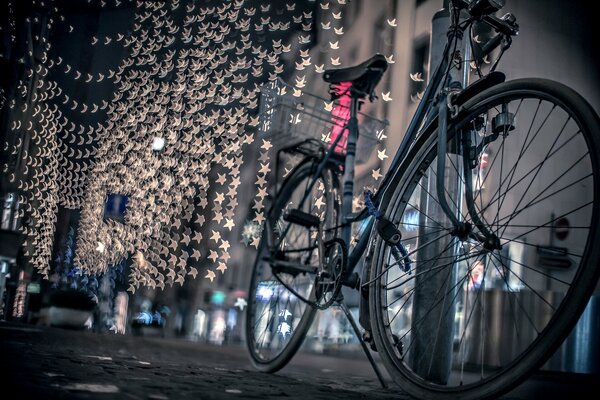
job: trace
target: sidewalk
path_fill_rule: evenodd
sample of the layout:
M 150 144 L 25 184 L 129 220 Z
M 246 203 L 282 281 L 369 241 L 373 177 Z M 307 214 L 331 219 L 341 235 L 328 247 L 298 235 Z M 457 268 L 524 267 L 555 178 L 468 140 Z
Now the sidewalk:
M 220 347 L 180 340 L 91 333 L 87 331 L 75 331 L 0 322 L 0 380 L 4 394 L 11 390 L 18 398 L 69 399 L 313 399 L 321 400 L 340 399 L 411 399 L 394 385 L 385 390 L 381 388 L 370 366 L 364 357 L 350 358 L 300 353 L 281 371 L 275 374 L 266 374 L 255 371 L 248 360 L 245 347 L 239 346 Z M 580 399 L 597 398 L 600 387 L 600 376 L 546 372 L 537 374 L 502 399 Z

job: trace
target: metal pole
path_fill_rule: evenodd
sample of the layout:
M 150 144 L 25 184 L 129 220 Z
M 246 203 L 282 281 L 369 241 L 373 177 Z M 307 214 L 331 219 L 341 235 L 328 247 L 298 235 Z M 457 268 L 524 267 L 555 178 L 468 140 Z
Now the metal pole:
M 469 85 L 470 79 L 470 64 L 472 57 L 472 52 L 470 40 L 470 32 L 465 31 L 462 41 L 462 57 L 461 80 L 461 85 L 463 89 Z
M 452 261 L 457 253 L 459 243 L 450 235 L 416 251 L 416 271 L 414 299 L 411 328 L 412 336 L 410 362 L 411 368 L 425 380 L 443 385 L 447 383 L 451 372 L 453 352 L 455 307 L 455 286 L 457 264 Z M 420 200 L 419 243 L 428 243 L 441 235 L 439 230 L 426 227 L 431 225 L 429 218 L 448 228 L 452 227 L 452 223 L 441 208 L 437 199 L 431 197 L 437 193 L 435 168 L 430 168 L 423 177 Z M 450 24 L 450 16 L 447 0 L 444 7 L 433 16 L 430 52 L 430 70 L 440 63 L 443 50 L 448 39 L 447 35 Z M 458 154 L 448 154 L 458 147 L 449 143 L 443 185 L 449 204 L 462 205 L 462 188 L 460 177 L 461 172 L 454 169 L 463 166 Z M 468 75 L 455 70 L 450 77 L 450 81 L 459 81 L 464 84 L 468 81 Z M 468 68 L 468 59 L 463 56 L 463 64 Z M 456 217 L 460 219 L 460 209 L 456 212 Z

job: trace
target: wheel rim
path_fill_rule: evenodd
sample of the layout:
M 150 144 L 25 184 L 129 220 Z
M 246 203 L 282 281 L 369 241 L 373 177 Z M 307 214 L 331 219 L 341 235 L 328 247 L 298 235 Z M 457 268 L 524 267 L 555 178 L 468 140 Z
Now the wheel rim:
M 404 274 L 397 265 L 381 272 L 377 298 L 382 315 L 377 317 L 383 337 L 380 343 L 389 361 L 404 377 L 418 386 L 437 391 L 459 391 L 482 386 L 517 365 L 547 333 L 569 298 L 576 296 L 570 288 L 580 281 L 580 268 L 585 262 L 595 228 L 596 177 L 591 174 L 593 161 L 585 138 L 578 130 L 577 121 L 563 107 L 561 102 L 548 96 L 523 98 L 519 95 L 500 94 L 471 113 L 459 130 L 468 126 L 478 132 L 473 134 L 475 148 L 492 135 L 494 123 L 500 135 L 480 151 L 474 171 L 475 205 L 485 224 L 499 239 L 502 249 L 486 250 L 481 241 L 452 235 L 448 218 L 440 214 L 434 185 L 436 160 L 432 142 L 419 163 L 410 173 L 412 177 L 387 211 L 392 220 L 402 228 L 403 244 L 412 256 L 413 275 Z M 568 248 L 560 257 L 548 253 L 550 242 L 551 227 L 564 217 L 570 220 L 570 230 L 562 245 Z M 448 200 L 462 220 L 474 225 L 458 189 L 457 200 Z M 447 168 L 460 170 L 463 164 L 458 156 L 446 157 Z M 539 262 L 560 264 L 569 259 L 574 265 L 563 270 L 541 266 Z M 504 103 L 515 116 L 514 130 L 510 126 L 511 118 L 499 117 Z M 391 264 L 389 250 L 379 252 L 378 265 Z

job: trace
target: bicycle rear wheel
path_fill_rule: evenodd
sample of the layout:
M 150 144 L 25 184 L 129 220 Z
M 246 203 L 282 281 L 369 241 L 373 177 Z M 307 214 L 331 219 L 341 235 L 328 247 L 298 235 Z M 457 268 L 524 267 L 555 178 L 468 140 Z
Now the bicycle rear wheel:
M 445 195 L 456 216 L 472 228 L 458 232 L 441 209 L 436 191 L 437 129 L 432 128 L 422 134 L 401 167 L 402 176 L 397 178 L 382 203 L 380 210 L 403 231 L 402 243 L 411 258 L 411 272 L 404 272 L 379 238 L 375 237 L 370 290 L 370 313 L 376 347 L 394 380 L 405 390 L 421 399 L 448 398 L 475 399 L 495 397 L 513 388 L 550 357 L 577 321 L 598 282 L 599 174 L 600 134 L 598 117 L 586 101 L 572 90 L 558 83 L 539 79 L 525 79 L 505 83 L 489 89 L 468 101 L 457 120 L 449 123 L 446 160 Z M 475 212 L 469 212 L 466 201 L 468 186 L 472 186 Z M 486 241 L 477 221 L 498 238 L 498 242 Z M 467 136 L 473 142 L 465 153 L 461 145 Z M 557 227 L 571 227 L 557 233 Z
M 320 176 L 313 180 L 316 164 L 309 162 L 299 166 L 285 181 L 275 199 L 265 222 L 251 278 L 246 319 L 246 342 L 253 365 L 259 370 L 266 372 L 274 372 L 286 365 L 300 347 L 317 311 L 309 302 L 317 302 L 318 294 L 315 283 L 315 273 L 319 263 L 317 240 L 317 230 L 286 221 L 283 214 L 289 210 L 300 210 L 308 214 L 318 217 L 322 224 L 325 238 L 335 236 L 335 227 L 337 215 L 337 204 L 335 200 L 335 174 L 328 168 L 324 169 Z

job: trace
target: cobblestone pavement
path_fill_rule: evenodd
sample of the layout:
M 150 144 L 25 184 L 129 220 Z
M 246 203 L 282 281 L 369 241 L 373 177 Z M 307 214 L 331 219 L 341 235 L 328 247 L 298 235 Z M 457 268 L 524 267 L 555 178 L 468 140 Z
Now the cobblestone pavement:
M 278 398 L 295 399 L 408 399 L 394 391 L 381 389 L 372 371 L 364 371 L 366 362 L 301 354 L 287 372 L 272 374 L 261 373 L 252 369 L 243 346 L 218 347 L 181 340 L 117 335 L 0 323 L 0 363 L 3 392 L 9 387 L 19 393 L 18 398 L 63 399 L 270 399 Z M 335 371 L 343 363 L 345 368 L 343 379 L 339 379 Z M 359 372 L 357 382 L 352 381 L 352 368 Z M 312 372 L 305 366 L 313 362 Z
M 14 398 L 63 399 L 279 399 L 411 399 L 395 386 L 383 390 L 365 359 L 325 356 L 303 353 L 298 354 L 290 364 L 276 374 L 264 374 L 252 369 L 243 346 L 218 347 L 180 340 L 107 334 L 14 324 L 0 323 L 0 381 L 3 393 L 14 392 Z M 590 398 L 584 393 L 598 393 L 598 376 L 560 374 L 558 380 L 553 376 L 538 376 L 507 395 L 506 399 L 551 398 Z

